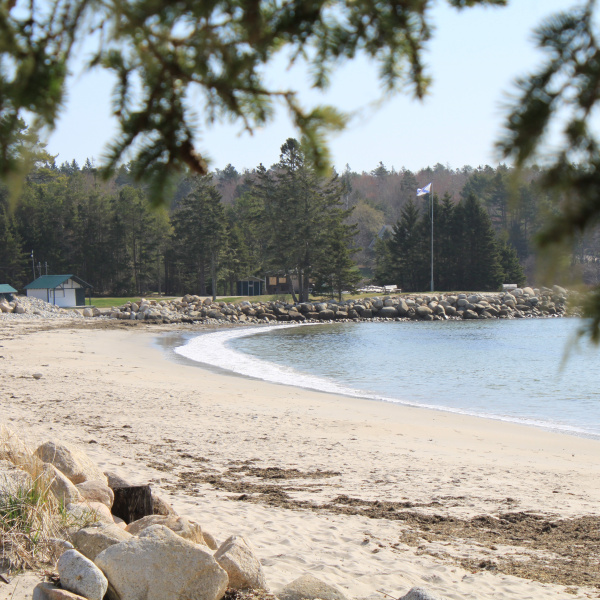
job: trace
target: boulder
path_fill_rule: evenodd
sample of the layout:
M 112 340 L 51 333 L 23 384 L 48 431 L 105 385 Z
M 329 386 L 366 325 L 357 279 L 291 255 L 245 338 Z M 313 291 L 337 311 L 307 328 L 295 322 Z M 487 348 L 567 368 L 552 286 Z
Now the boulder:
M 62 587 L 70 591 L 85 597 L 89 600 L 102 600 L 108 588 L 108 582 L 106 578 L 99 568 L 90 560 L 76 550 L 68 550 L 60 556 L 57 567 Z
M 466 310 L 462 312 L 462 318 L 466 320 L 471 319 L 479 319 L 479 315 L 473 310 Z
M 31 476 L 26 472 L 18 468 L 10 460 L 0 460 L 0 495 L 8 494 L 15 495 L 21 490 L 26 490 L 31 488 L 33 484 Z
M 49 463 L 44 463 L 43 468 L 43 477 L 49 482 L 50 490 L 57 499 L 65 506 L 71 503 L 76 503 L 81 502 L 82 498 L 80 493 L 76 486 L 60 471 L 53 465 Z
M 336 587 L 325 583 L 308 573 L 303 575 L 284 587 L 276 596 L 281 600 L 313 600 L 317 599 L 324 600 L 348 600 L 347 596 Z
M 120 600 L 161 600 L 183 598 L 187 600 L 220 600 L 225 592 L 228 581 L 227 573 L 222 569 L 210 553 L 193 543 L 180 537 L 164 526 L 155 525 L 142 532 L 139 537 L 110 546 L 96 557 L 96 564 L 104 572 L 116 594 Z
M 261 564 L 250 545 L 242 536 L 230 536 L 221 546 L 214 555 L 215 559 L 219 564 L 227 573 L 229 577 L 229 587 L 235 589 L 241 590 L 246 589 L 259 589 L 268 590 L 268 586 L 263 572 Z
M 44 462 L 52 464 L 75 484 L 90 480 L 96 480 L 101 481 L 107 484 L 107 478 L 99 468 L 79 449 L 73 446 L 57 443 L 49 440 L 37 448 L 34 453 L 39 458 Z
M 84 317 L 92 317 L 94 316 L 93 309 L 88 307 L 84 309 L 82 313 Z
M 116 524 L 108 524 L 103 523 L 98 525 L 83 528 L 73 534 L 72 539 L 75 546 L 78 551 L 89 559 L 95 562 L 96 556 L 112 545 L 131 539 L 132 535 L 124 530 Z
M 76 485 L 77 489 L 83 498 L 89 501 L 100 502 L 105 505 L 106 505 L 109 510 L 112 508 L 114 501 L 114 492 L 105 482 L 93 480 L 89 480 Z
M 109 524 L 114 524 L 113 517 L 108 508 L 104 504 L 95 502 L 82 502 L 80 503 L 72 503 L 66 505 L 66 511 L 75 522 L 80 523 L 80 527 L 84 524 L 89 524 L 99 522 L 103 522 Z
M 423 306 L 418 306 L 416 309 L 416 313 L 419 318 L 423 319 L 427 317 L 428 316 L 432 315 L 432 310 L 427 306 L 421 305 Z
M 383 306 L 378 312 L 378 316 L 384 318 L 394 318 L 398 316 L 398 312 L 396 308 L 393 306 Z
M 153 514 L 157 515 L 170 516 L 177 514 L 173 507 L 160 496 L 151 492 L 152 510 Z
M 149 515 L 127 525 L 126 531 L 135 536 L 151 526 L 160 525 L 166 527 L 183 538 L 197 544 L 205 544 L 200 525 L 186 517 L 173 515 L 168 516 L 158 515 Z
M 396 307 L 397 313 L 398 311 L 398 316 L 403 317 L 407 315 L 408 311 L 408 306 L 404 299 L 400 299 Z
M 40 583 L 34 588 L 32 598 L 34 600 L 86 600 L 83 596 L 76 594 L 64 589 L 56 588 L 52 583 L 47 582 Z
M 414 587 L 405 595 L 397 600 L 441 600 L 439 597 L 431 595 L 431 594 L 422 588 Z

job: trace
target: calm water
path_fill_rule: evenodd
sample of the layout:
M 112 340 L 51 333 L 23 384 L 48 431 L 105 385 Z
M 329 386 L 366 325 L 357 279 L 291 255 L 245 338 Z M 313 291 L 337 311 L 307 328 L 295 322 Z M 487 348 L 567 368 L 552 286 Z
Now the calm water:
M 297 386 L 398 403 L 423 406 L 529 424 L 570 433 L 600 438 L 600 350 L 584 344 L 572 347 L 573 334 L 580 323 L 575 318 L 471 321 L 359 323 L 238 329 L 228 329 L 196 337 L 174 351 L 192 360 L 228 369 L 240 374 Z M 567 360 L 563 362 L 567 348 L 571 348 Z

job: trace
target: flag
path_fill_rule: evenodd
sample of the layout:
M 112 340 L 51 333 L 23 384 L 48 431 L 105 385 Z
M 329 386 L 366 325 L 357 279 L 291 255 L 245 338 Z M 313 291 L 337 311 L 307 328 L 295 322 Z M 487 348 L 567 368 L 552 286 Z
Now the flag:
M 431 192 L 431 189 L 432 183 L 429 183 L 428 185 L 423 188 L 418 188 L 417 191 L 417 197 L 420 196 L 425 195 Z

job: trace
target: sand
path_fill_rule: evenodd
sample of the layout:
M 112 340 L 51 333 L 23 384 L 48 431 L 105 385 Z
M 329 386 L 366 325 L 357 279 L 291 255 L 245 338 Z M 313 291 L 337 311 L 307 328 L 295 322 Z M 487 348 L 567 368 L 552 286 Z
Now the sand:
M 35 323 L 0 323 L 0 421 L 33 446 L 50 438 L 78 444 L 102 467 L 137 483 L 149 483 L 181 513 L 195 519 L 221 542 L 234 533 L 244 535 L 255 547 L 273 591 L 307 572 L 340 587 L 350 598 L 398 598 L 417 585 L 440 597 L 455 600 L 600 598 L 600 475 L 600 442 L 508 423 L 314 392 L 215 372 L 169 359 L 154 341 L 164 328 L 120 325 L 99 330 L 95 323 L 46 329 Z M 11 587 L 0 583 L 0 598 L 11 598 Z

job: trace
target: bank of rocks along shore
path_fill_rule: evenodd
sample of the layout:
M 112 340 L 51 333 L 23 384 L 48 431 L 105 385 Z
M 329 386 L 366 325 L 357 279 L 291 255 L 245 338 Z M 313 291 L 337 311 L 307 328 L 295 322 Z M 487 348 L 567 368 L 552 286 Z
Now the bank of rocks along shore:
M 266 578 L 260 559 L 250 541 L 235 533 L 220 544 L 201 524 L 177 513 L 164 499 L 154 494 L 149 485 L 133 486 L 117 475 L 102 471 L 81 448 L 51 440 L 46 441 L 33 452 L 11 432 L 0 441 L 0 502 L 14 506 L 33 491 L 47 498 L 37 511 L 46 511 L 47 520 L 56 521 L 53 531 L 59 537 L 30 539 L 28 568 L 46 567 L 46 573 L 52 581 L 39 583 L 32 591 L 31 600 L 235 600 L 245 597 L 258 600 L 351 600 L 340 588 L 326 583 L 308 572 L 273 592 Z M 9 583 L 13 573 L 21 568 L 24 554 L 23 547 L 3 540 L 3 583 Z M 440 600 L 421 588 L 411 588 L 400 600 Z
M 142 300 L 107 309 L 87 308 L 82 312 L 85 317 L 99 317 L 117 319 L 147 321 L 158 323 L 204 323 L 213 324 L 224 323 L 256 324 L 268 322 L 306 322 L 412 320 L 428 321 L 454 319 L 484 319 L 499 318 L 503 319 L 522 318 L 559 317 L 567 314 L 567 300 L 575 295 L 558 286 L 551 288 L 534 288 L 527 287 L 499 293 L 423 294 L 376 297 L 346 300 L 341 302 L 307 302 L 292 304 L 279 301 L 257 302 L 244 301 L 237 304 L 214 301 L 193 295 L 186 295 L 179 300 Z

